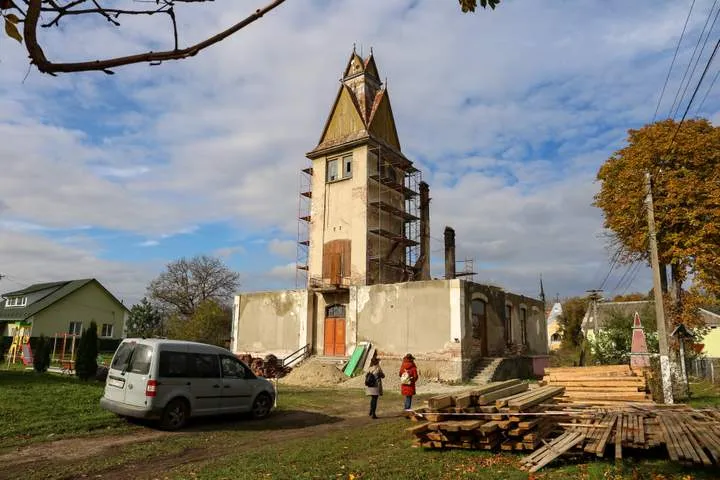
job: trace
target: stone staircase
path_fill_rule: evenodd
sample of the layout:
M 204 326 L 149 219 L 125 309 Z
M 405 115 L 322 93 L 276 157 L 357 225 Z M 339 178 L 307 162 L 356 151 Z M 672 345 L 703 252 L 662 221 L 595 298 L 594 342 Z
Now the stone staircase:
M 505 358 L 496 358 L 486 357 L 478 360 L 473 370 L 470 381 L 473 383 L 483 385 L 491 382 L 495 372 Z
M 348 361 L 348 357 L 325 356 L 323 355 L 316 355 L 309 357 L 318 362 L 328 364 L 332 364 L 341 369 Z

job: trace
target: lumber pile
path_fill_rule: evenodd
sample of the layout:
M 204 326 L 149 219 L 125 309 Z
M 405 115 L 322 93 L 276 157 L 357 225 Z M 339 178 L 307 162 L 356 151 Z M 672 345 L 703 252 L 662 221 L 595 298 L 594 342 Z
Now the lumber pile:
M 602 366 L 547 368 L 542 383 L 543 385 L 561 386 L 565 387 L 564 401 L 599 404 L 615 404 L 628 402 L 639 403 L 652 403 L 652 401 L 644 371 L 633 371 L 629 365 L 609 365 Z
M 522 460 L 523 467 L 533 473 L 566 452 L 603 457 L 609 450 L 616 460 L 620 460 L 629 453 L 656 448 L 665 448 L 669 459 L 683 464 L 710 467 L 720 466 L 720 409 L 695 410 L 687 407 L 654 408 L 630 405 L 614 407 L 589 407 L 568 412 L 573 419 L 571 423 L 557 423 L 566 430 L 563 434 Z
M 563 393 L 563 387 L 548 386 L 530 389 L 528 384 L 516 379 L 502 382 L 494 382 L 479 388 L 456 395 L 440 395 L 428 399 L 427 407 L 416 410 L 410 415 L 413 420 L 424 423 L 408 429 L 409 433 L 415 437 L 415 445 L 427 448 L 448 448 L 517 450 L 524 451 L 533 450 L 541 444 L 543 438 L 550 434 L 556 427 L 556 419 L 543 417 L 543 410 Z

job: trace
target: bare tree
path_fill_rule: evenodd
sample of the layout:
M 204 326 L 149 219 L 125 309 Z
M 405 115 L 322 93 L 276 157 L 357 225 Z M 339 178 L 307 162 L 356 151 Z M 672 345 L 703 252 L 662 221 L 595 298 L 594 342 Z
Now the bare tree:
M 22 43 L 24 38 L 30 61 L 40 72 L 50 74 L 92 71 L 100 71 L 110 74 L 114 73 L 112 69 L 130 64 L 147 63 L 152 65 L 171 60 L 179 60 L 194 56 L 203 50 L 233 35 L 281 5 L 286 0 L 273 0 L 226 28 L 192 45 L 181 47 L 179 39 L 180 34 L 175 10 L 186 4 L 210 3 L 215 0 L 19 0 L 0 0 L 0 12 L 5 22 L 5 31 L 8 36 Z M 48 59 L 38 38 L 38 27 L 43 28 L 57 27 L 63 22 L 76 18 L 97 17 L 106 21 L 112 26 L 120 28 L 122 19 L 133 16 L 151 16 L 162 15 L 167 17 L 173 37 L 173 46 L 165 50 L 140 52 L 131 55 L 75 62 L 57 62 Z M 479 3 L 484 9 L 488 6 L 494 9 L 500 0 L 458 0 L 463 12 L 473 12 Z M 22 35 L 19 27 L 22 23 Z
M 163 309 L 187 318 L 194 314 L 200 304 L 207 300 L 213 300 L 221 304 L 227 303 L 236 291 L 239 285 L 239 274 L 231 270 L 219 259 L 202 255 L 196 256 L 189 260 L 182 258 L 167 265 L 166 270 L 150 283 L 148 290 L 148 297 Z

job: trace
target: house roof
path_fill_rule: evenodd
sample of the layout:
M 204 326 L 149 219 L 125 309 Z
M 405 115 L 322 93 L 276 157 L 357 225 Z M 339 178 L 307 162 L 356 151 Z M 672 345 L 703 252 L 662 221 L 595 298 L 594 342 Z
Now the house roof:
M 94 278 L 73 280 L 33 284 L 23 289 L 5 293 L 1 295 L 6 298 L 27 295 L 33 293 L 40 293 L 44 295 L 24 307 L 12 307 L 6 308 L 4 300 L 0 305 L 0 321 L 25 320 L 29 318 L 81 288 L 91 283 L 95 282 L 102 289 L 116 302 L 127 310 L 127 307 L 123 304 Z

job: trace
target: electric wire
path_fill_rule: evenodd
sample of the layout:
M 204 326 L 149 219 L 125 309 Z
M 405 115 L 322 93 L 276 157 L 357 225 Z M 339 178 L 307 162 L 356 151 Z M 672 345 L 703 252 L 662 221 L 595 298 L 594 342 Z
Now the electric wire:
M 653 124 L 656 118 L 667 86 L 682 42 L 690 18 L 695 4 L 695 0 L 692 1 L 692 2 L 687 16 L 679 39 L 672 59 L 671 64 L 659 97 L 653 117 L 652 122 Z
M 720 75 L 720 68 L 718 68 L 710 84 L 710 85 L 705 94 L 696 111 L 696 114 L 699 114 L 701 112 L 705 102 L 710 92 L 714 86 L 717 80 Z
M 681 100 L 679 101 L 679 96 L 691 67 L 695 58 L 697 50 L 701 43 L 707 27 L 718 0 L 714 0 L 713 4 L 709 12 L 699 36 L 690 59 L 682 77 L 669 112 L 668 118 L 674 118 L 676 114 L 672 112 L 680 109 Z M 688 78 L 688 85 L 692 78 Z

